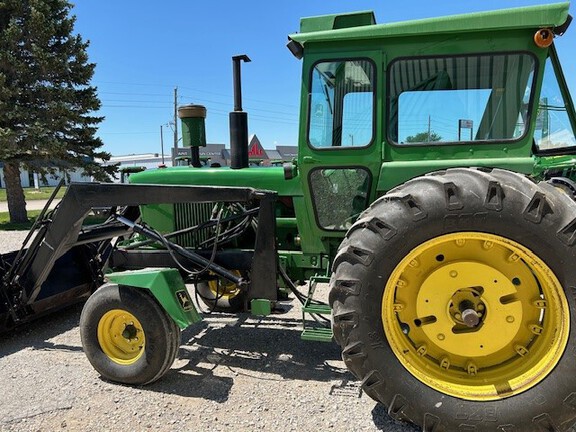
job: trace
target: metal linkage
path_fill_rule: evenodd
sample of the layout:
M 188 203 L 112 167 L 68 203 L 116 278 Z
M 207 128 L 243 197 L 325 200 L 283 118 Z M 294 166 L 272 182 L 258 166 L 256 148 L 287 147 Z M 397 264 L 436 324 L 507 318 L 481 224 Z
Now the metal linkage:
M 173 259 L 168 266 L 181 267 L 172 254 L 177 254 L 193 265 L 198 272 L 210 271 L 248 290 L 248 298 L 276 299 L 276 280 L 277 262 L 274 208 L 276 193 L 248 188 L 201 186 L 112 184 L 96 183 L 72 183 L 54 211 L 49 212 L 47 207 L 42 211 L 41 216 L 19 252 L 0 256 L 5 275 L 0 282 L 0 331 L 10 326 L 29 319 L 37 313 L 44 313 L 86 297 L 103 282 L 103 270 L 115 251 L 113 238 L 126 237 L 136 232 L 164 245 Z M 139 206 L 153 204 L 201 203 L 246 203 L 245 217 L 257 219 L 254 251 L 217 251 L 225 256 L 239 257 L 250 265 L 250 282 L 240 277 L 214 261 L 218 237 L 214 238 L 212 256 L 208 258 L 198 250 L 193 251 L 176 244 L 160 234 L 138 222 L 140 215 Z M 111 217 L 103 224 L 86 227 L 82 223 L 92 208 L 109 207 L 114 209 Z M 142 267 L 149 266 L 149 251 L 132 250 L 138 256 Z M 213 221 L 206 221 L 202 227 L 213 226 Z
M 241 288 L 245 288 L 247 284 L 247 281 L 217 264 L 177 244 L 170 241 L 164 236 L 161 235 L 157 232 L 121 216 L 114 217 L 120 222 L 131 228 L 135 232 L 153 240 L 160 242 L 168 248 L 173 250 L 180 255 L 186 258 L 203 269 L 203 271 L 211 271 L 227 280 L 236 284 Z

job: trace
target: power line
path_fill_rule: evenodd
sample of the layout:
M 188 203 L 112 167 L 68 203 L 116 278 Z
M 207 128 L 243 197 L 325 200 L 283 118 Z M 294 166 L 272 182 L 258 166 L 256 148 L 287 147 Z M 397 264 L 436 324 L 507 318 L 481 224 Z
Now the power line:
M 272 122 L 276 121 L 279 122 L 291 124 L 298 124 L 298 119 L 296 114 L 292 114 L 255 109 L 255 111 L 270 112 L 282 115 L 283 116 L 269 116 L 249 113 L 249 117 L 255 119 L 263 119 Z M 172 104 L 166 104 L 162 106 L 152 106 L 129 104 L 110 104 L 104 103 L 101 108 L 125 108 L 161 110 L 171 108 Z M 227 111 L 215 109 L 209 109 L 207 114 L 223 115 L 227 116 L 229 114 Z M 128 102 L 138 102 L 136 101 L 125 101 Z
M 160 101 L 140 100 L 117 99 L 116 99 L 101 99 L 101 102 L 105 103 L 109 102 L 122 103 L 145 103 L 162 104 L 170 106 L 172 106 L 171 102 Z
M 155 134 L 158 132 L 100 132 L 99 130 L 98 134 L 101 135 L 144 135 Z
M 100 99 L 104 107 L 119 107 L 126 108 L 124 107 L 145 108 L 168 108 L 173 106 L 173 103 L 164 101 L 141 100 L 123 99 Z M 283 116 L 288 116 L 296 119 L 298 113 L 292 112 L 279 111 L 257 108 L 247 106 L 246 111 L 250 113 L 254 111 L 258 112 L 275 114 L 279 114 Z M 199 99 L 195 99 L 193 103 L 201 103 L 209 106 L 210 104 L 221 105 L 229 105 L 228 103 Z M 149 104 L 162 105 L 157 107 L 148 107 L 145 105 L 138 105 L 141 104 Z M 209 109 L 210 113 L 213 110 Z
M 183 97 L 192 100 L 196 102 L 208 103 L 220 105 L 231 106 L 233 105 L 229 102 L 223 102 L 215 101 L 207 99 L 193 97 L 186 95 L 185 95 L 181 97 Z M 267 109 L 255 108 L 251 106 L 247 106 L 245 110 L 245 111 L 249 111 L 253 110 L 258 111 L 262 111 L 281 114 L 290 114 L 290 112 L 282 111 L 275 111 Z
M 171 85 L 154 83 L 154 84 L 150 83 L 146 83 L 126 82 L 104 81 L 93 80 L 92 82 L 93 84 L 98 85 L 98 83 L 111 84 L 128 85 L 137 86 L 158 87 L 164 87 L 173 88 L 173 86 Z
M 103 104 L 101 108 L 128 108 L 147 109 L 151 109 L 158 110 L 166 108 L 170 108 L 170 104 L 165 107 L 156 107 L 148 106 L 128 105 L 107 105 Z
M 108 84 L 115 84 L 127 86 L 135 86 L 158 87 L 169 87 L 173 88 L 173 86 L 162 84 L 127 82 L 103 81 L 99 81 L 95 80 L 93 82 L 97 87 L 99 83 Z M 232 93 L 222 93 L 200 89 L 183 86 L 179 86 L 180 89 L 192 90 L 190 91 L 214 95 L 228 98 L 232 100 Z M 287 104 L 279 102 L 273 101 L 269 101 L 247 97 L 244 97 L 245 100 L 250 100 L 256 102 L 273 105 L 283 106 L 293 108 L 298 108 L 298 106 L 293 104 Z M 158 95 L 160 94 L 146 93 L 141 93 L 140 95 Z M 108 92 L 112 94 L 116 92 Z M 106 92 L 100 92 L 104 94 Z
M 124 92 L 116 92 L 102 91 L 98 91 L 98 94 L 102 94 L 121 95 L 127 95 L 148 96 L 160 96 L 164 97 L 168 96 L 166 94 L 154 93 L 138 93 L 130 92 L 132 93 Z

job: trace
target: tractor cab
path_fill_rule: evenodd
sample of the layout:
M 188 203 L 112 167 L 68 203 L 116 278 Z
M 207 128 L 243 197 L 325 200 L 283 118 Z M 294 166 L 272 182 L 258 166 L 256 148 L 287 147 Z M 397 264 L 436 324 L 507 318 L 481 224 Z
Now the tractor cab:
M 367 206 L 377 198 L 407 180 L 434 170 L 472 166 L 499 167 L 527 174 L 548 169 L 550 164 L 559 164 L 558 159 L 550 155 L 576 155 L 576 116 L 553 41 L 567 30 L 571 20 L 568 2 L 552 5 L 503 10 L 388 24 L 376 24 L 372 12 L 302 18 L 300 33 L 290 35 L 289 48 L 303 63 L 298 166 L 306 199 L 300 213 L 314 215 L 313 238 L 340 238 Z

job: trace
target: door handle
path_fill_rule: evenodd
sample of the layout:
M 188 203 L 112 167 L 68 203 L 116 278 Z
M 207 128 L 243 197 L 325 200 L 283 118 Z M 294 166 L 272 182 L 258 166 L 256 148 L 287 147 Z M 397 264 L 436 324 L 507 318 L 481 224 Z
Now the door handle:
M 319 160 L 314 158 L 311 156 L 304 156 L 303 159 L 303 163 L 308 164 L 316 163 L 320 161 Z

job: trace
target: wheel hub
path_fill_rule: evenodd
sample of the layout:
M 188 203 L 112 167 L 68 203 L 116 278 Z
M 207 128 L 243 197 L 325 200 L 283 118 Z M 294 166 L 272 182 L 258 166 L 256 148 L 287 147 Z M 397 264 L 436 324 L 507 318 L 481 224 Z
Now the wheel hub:
M 389 279 L 384 292 L 382 315 L 385 333 L 393 350 L 401 363 L 417 378 L 431 387 L 448 394 L 465 399 L 478 400 L 492 400 L 520 393 L 533 386 L 545 377 L 556 365 L 567 343 L 569 328 L 568 306 L 562 287 L 549 267 L 535 254 L 521 245 L 503 237 L 488 234 L 468 232 L 444 235 L 424 243 L 412 250 L 398 265 Z
M 456 326 L 460 326 L 464 325 L 470 329 L 478 329 L 485 315 L 485 305 L 481 299 L 481 295 L 484 290 L 482 287 L 477 287 L 473 288 L 466 288 L 456 291 L 452 297 L 448 306 L 450 315 Z M 459 331 L 455 327 L 454 331 Z
M 480 327 L 485 316 L 486 307 L 480 296 L 484 291 L 482 287 L 477 287 L 475 288 L 467 288 L 459 290 L 454 294 L 449 305 L 449 311 L 452 318 L 456 325 L 460 327 L 463 325 L 467 327 L 471 330 L 478 330 Z M 460 328 L 454 327 L 454 332 L 462 331 Z
M 514 301 L 503 304 L 501 299 L 516 295 L 515 286 L 499 271 L 485 264 L 471 261 L 460 261 L 443 265 L 433 271 L 423 282 L 416 299 L 417 323 L 419 319 L 422 323 L 420 327 L 430 341 L 434 341 L 438 348 L 453 355 L 465 357 L 482 356 L 495 353 L 511 343 L 516 336 L 522 321 L 522 304 Z M 510 316 L 517 318 L 509 322 L 506 318 Z
M 137 361 L 144 352 L 145 341 L 145 337 L 142 325 L 135 316 L 125 310 L 113 309 L 104 314 L 98 323 L 97 334 L 99 343 L 102 350 L 110 359 L 116 363 L 124 365 L 131 364 Z
M 134 325 L 135 324 L 131 322 L 127 324 L 126 323 L 124 329 L 122 332 L 122 337 L 128 340 L 128 341 L 132 340 L 137 339 L 137 335 L 138 331 Z

